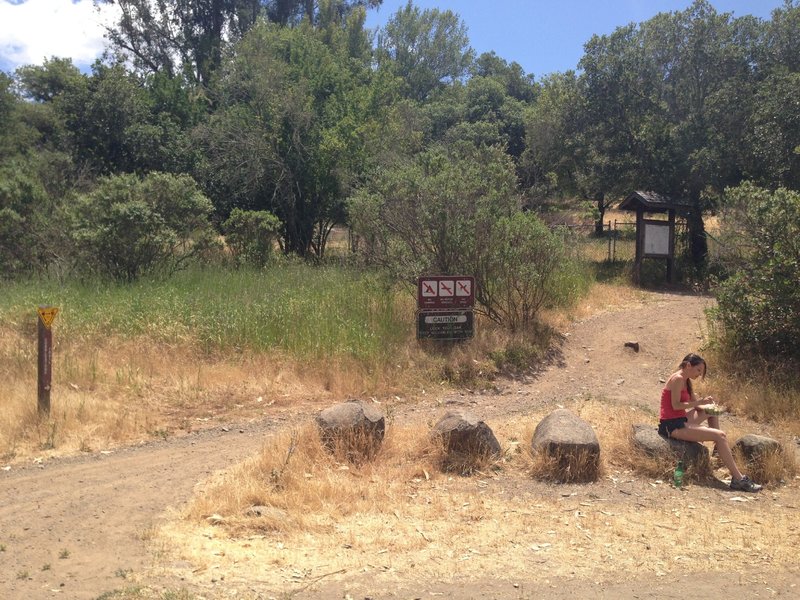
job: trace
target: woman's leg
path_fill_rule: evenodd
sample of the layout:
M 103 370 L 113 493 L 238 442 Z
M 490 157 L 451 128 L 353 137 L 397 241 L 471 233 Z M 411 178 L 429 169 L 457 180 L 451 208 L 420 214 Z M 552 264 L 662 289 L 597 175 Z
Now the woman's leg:
M 731 450 L 728 444 L 726 434 L 721 430 L 703 426 L 699 427 L 692 427 L 688 426 L 679 429 L 675 429 L 671 434 L 672 438 L 684 441 L 697 442 L 711 441 L 715 443 L 719 456 L 723 463 L 729 470 L 733 479 L 738 480 L 742 478 L 742 474 L 738 468 L 733 457 Z
M 719 416 L 715 415 L 711 415 L 700 409 L 693 409 L 687 413 L 687 425 L 691 427 L 699 427 L 703 426 L 703 422 L 707 420 L 709 429 L 710 428 L 721 430 Z M 719 453 L 716 443 L 712 451 L 712 456 Z
M 691 427 L 700 427 L 707 418 L 708 420 L 708 425 L 716 429 L 719 429 L 719 419 L 716 417 L 708 415 L 705 411 L 698 409 L 693 409 L 687 412 L 687 425 Z M 716 428 L 712 423 L 712 419 L 716 419 Z

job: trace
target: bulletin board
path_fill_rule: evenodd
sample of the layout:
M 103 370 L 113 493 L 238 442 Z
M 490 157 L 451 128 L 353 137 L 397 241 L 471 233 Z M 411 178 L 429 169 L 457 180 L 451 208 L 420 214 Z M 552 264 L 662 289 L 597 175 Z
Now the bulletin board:
M 645 221 L 644 226 L 644 257 L 670 257 L 670 223 L 661 221 Z

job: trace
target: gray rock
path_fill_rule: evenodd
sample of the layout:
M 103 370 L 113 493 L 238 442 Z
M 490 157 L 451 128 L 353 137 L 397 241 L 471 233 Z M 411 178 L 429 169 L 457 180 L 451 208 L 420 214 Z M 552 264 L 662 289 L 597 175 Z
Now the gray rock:
M 600 446 L 595 432 L 587 422 L 565 409 L 557 409 L 544 418 L 537 426 L 532 437 L 531 445 L 534 453 L 543 453 L 558 461 L 558 468 L 561 472 L 559 479 L 566 481 L 593 481 L 598 478 L 600 466 Z
M 663 437 L 658 434 L 657 426 L 640 424 L 633 426 L 633 446 L 651 457 L 662 457 L 671 461 L 683 460 L 687 466 L 692 466 L 699 471 L 706 469 L 709 464 L 709 451 L 703 444 L 696 442 L 689 442 Z
M 475 455 L 479 457 L 496 456 L 501 455 L 501 447 L 491 428 L 472 414 L 462 410 L 453 410 L 446 413 L 435 425 L 431 435 L 442 440 L 448 453 Z
M 544 418 L 537 426 L 532 437 L 532 445 L 535 451 L 547 445 L 556 444 L 563 446 L 574 446 L 584 448 L 595 448 L 599 453 L 599 443 L 595 432 L 587 422 L 565 409 L 557 409 Z
M 320 412 L 316 419 L 322 441 L 331 450 L 342 449 L 349 459 L 368 458 L 375 454 L 381 445 L 385 434 L 385 418 L 382 412 L 372 405 L 356 400 L 351 400 L 330 407 Z
M 778 453 L 782 451 L 781 443 L 776 440 L 765 436 L 753 434 L 748 434 L 738 439 L 734 445 L 734 449 L 739 450 L 748 462 L 756 461 L 768 455 Z

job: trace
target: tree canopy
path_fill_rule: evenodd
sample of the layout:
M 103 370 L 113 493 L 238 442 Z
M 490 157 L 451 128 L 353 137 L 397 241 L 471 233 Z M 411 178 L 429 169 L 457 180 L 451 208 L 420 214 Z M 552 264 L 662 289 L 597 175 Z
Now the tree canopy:
M 463 21 L 452 11 L 420 8 L 409 0 L 376 31 L 366 29 L 366 12 L 381 4 L 380 0 L 111 0 L 121 7 L 120 20 L 109 30 L 110 52 L 83 73 L 67 58 L 56 57 L 0 75 L 0 162 L 4 240 L 25 239 L 31 250 L 23 257 L 3 248 L 4 275 L 16 273 L 25 261 L 41 266 L 54 259 L 51 228 L 33 214 L 59 214 L 68 223 L 77 203 L 113 177 L 147 178 L 152 172 L 192 178 L 213 206 L 208 218 L 221 234 L 235 210 L 236 223 L 253 223 L 270 214 L 269 227 L 239 227 L 277 237 L 282 252 L 322 260 L 331 229 L 367 218 L 371 203 L 348 201 L 372 196 L 384 203 L 393 192 L 389 178 L 419 177 L 419 200 L 435 205 L 442 193 L 432 184 L 452 185 L 459 177 L 421 166 L 449 157 L 470 181 L 473 159 L 503 166 L 503 179 L 483 174 L 499 188 L 476 187 L 496 202 L 509 197 L 532 211 L 553 200 L 576 207 L 590 199 L 600 214 L 631 189 L 644 188 L 688 199 L 692 259 L 701 268 L 706 258 L 705 213 L 718 209 L 725 189 L 750 180 L 761 188 L 797 190 L 800 185 L 800 114 L 797 90 L 800 83 L 800 1 L 788 0 L 766 20 L 719 12 L 706 0 L 589 38 L 577 70 L 538 79 L 492 51 L 475 57 Z M 65 240 L 58 261 L 81 264 Z M 504 230 L 518 235 L 516 220 Z M 452 268 L 448 261 L 428 265 Z

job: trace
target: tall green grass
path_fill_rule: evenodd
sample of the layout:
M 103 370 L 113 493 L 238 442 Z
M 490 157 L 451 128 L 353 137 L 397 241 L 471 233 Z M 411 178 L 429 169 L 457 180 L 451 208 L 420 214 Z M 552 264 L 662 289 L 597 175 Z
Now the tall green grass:
M 564 261 L 550 283 L 551 289 L 551 308 L 571 308 L 582 298 L 586 296 L 595 280 L 592 270 L 592 262 L 572 258 Z
M 381 359 L 413 333 L 414 321 L 403 315 L 396 297 L 377 276 L 339 268 L 322 268 L 290 263 L 276 265 L 267 270 L 196 269 L 177 274 L 169 279 L 148 279 L 128 284 L 33 281 L 5 284 L 0 292 L 0 319 L 6 325 L 25 330 L 35 328 L 37 305 L 47 304 L 59 307 L 60 311 L 54 325 L 62 338 L 100 339 L 105 336 L 137 337 L 144 336 L 166 343 L 196 342 L 205 351 L 238 349 L 255 351 L 278 350 L 300 358 L 350 356 L 359 359 Z

